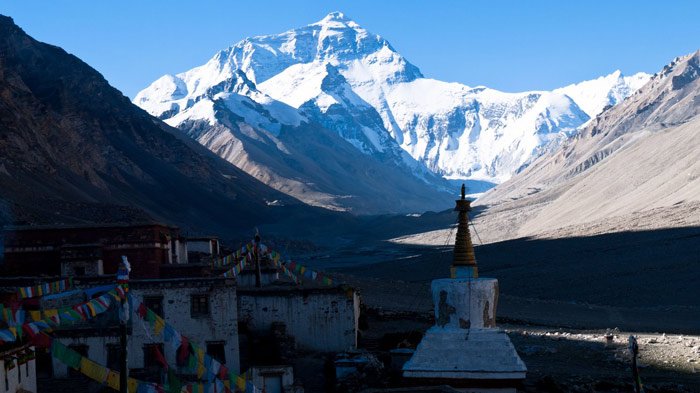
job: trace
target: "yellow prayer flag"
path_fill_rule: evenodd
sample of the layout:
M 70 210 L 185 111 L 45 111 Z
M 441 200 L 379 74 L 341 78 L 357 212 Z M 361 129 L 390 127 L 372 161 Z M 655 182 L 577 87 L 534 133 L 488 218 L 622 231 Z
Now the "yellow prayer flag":
M 236 384 L 239 389 L 243 391 L 245 391 L 246 387 L 246 381 L 244 377 L 238 376 L 236 379 Z
M 128 392 L 137 392 L 138 388 L 138 380 L 137 380 L 133 378 L 128 378 L 127 383 Z
M 154 326 L 154 331 L 156 335 L 160 336 L 163 330 L 164 330 L 165 324 L 164 320 L 161 318 L 159 317 L 155 319 Z
M 204 363 L 205 352 L 202 348 L 197 348 L 196 351 L 198 364 L 197 371 L 197 377 L 201 379 L 204 374 L 205 370 Z
M 107 376 L 107 370 L 105 367 L 98 364 L 82 356 L 80 364 L 80 370 L 83 374 L 96 381 L 103 383 Z
M 107 375 L 106 382 L 107 386 L 115 390 L 119 390 L 120 388 L 119 373 L 116 372 L 112 370 L 109 370 Z
M 33 321 L 37 321 L 41 320 L 41 312 L 38 310 L 32 310 L 34 311 L 29 311 L 30 316 L 32 320 Z

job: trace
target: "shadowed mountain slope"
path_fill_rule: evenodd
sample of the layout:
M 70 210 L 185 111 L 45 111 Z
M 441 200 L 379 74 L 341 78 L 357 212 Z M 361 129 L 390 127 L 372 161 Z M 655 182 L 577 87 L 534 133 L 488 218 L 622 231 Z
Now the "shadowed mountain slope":
M 325 214 L 264 185 L 246 173 L 214 155 L 196 142 L 135 106 L 96 71 L 74 56 L 57 47 L 36 41 L 14 24 L 11 18 L 0 16 L 0 222 L 57 224 L 62 223 L 129 221 L 151 218 L 181 225 L 190 230 L 229 234 L 251 230 L 254 225 L 276 222 L 286 215 L 302 214 Z

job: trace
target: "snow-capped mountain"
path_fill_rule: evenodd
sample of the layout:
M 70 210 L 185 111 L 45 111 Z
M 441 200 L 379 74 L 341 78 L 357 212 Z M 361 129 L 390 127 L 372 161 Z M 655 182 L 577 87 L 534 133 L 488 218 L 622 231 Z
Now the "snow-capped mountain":
M 324 127 L 333 116 L 297 109 L 263 94 L 242 70 L 234 69 L 224 80 L 219 77 L 208 79 L 213 85 L 204 88 L 200 78 L 192 78 L 187 75 L 162 77 L 136 98 L 149 112 L 162 118 L 169 124 L 177 127 L 212 151 L 263 182 L 308 204 L 334 210 L 346 210 L 362 213 L 397 213 L 444 209 L 450 202 L 447 182 L 431 172 L 404 151 L 387 135 L 367 133 L 352 120 L 363 109 L 371 116 L 373 111 L 371 107 L 352 107 L 348 101 L 339 116 L 343 117 L 333 131 Z M 166 97 L 158 101 L 152 97 Z M 374 113 L 380 125 L 382 120 Z M 192 70 L 189 75 L 198 73 Z
M 644 85 L 650 80 L 651 75 L 641 72 L 635 74 L 631 76 L 624 76 L 619 69 L 606 76 L 602 76 L 596 79 L 578 83 L 554 90 L 554 92 L 565 94 L 574 100 L 577 104 L 589 117 L 594 118 L 607 107 L 614 106 L 622 101 Z
M 384 165 L 399 168 L 401 173 L 419 178 L 426 185 L 443 187 L 435 175 L 450 179 L 469 179 L 493 184 L 505 181 L 545 151 L 576 132 L 577 128 L 599 113 L 608 104 L 615 103 L 632 93 L 644 79 L 644 74 L 626 78 L 616 73 L 599 80 L 582 83 L 553 91 L 506 93 L 483 87 L 472 87 L 425 78 L 417 67 L 404 58 L 382 37 L 369 32 L 341 13 L 335 11 L 316 23 L 280 34 L 249 38 L 219 52 L 205 64 L 180 74 L 164 76 L 139 93 L 133 101 L 150 113 L 186 131 L 206 145 L 230 161 L 240 166 L 240 155 L 248 148 L 245 141 L 229 136 L 231 147 L 222 148 L 220 143 L 212 143 L 201 125 L 206 124 L 213 128 L 224 126 L 221 108 L 225 108 L 258 134 L 263 133 L 272 141 L 285 128 L 311 127 L 332 131 L 362 154 Z M 285 150 L 279 141 L 269 144 L 280 151 Z M 315 187 L 301 187 L 307 191 L 297 191 L 297 197 Z M 198 123 L 197 132 L 191 132 L 193 121 Z M 300 174 L 300 183 L 309 184 L 302 179 L 309 174 Z M 302 144 L 295 154 L 305 154 Z M 220 140 L 224 135 L 219 132 L 215 137 Z M 268 166 L 268 172 L 280 171 Z
M 488 206 L 492 221 L 499 222 L 501 233 L 505 227 L 512 237 L 531 236 L 545 233 L 549 236 L 578 235 L 583 231 L 590 233 L 696 226 L 700 223 L 700 106 L 700 51 L 674 59 L 631 96 L 619 104 L 605 111 L 579 131 L 577 137 L 568 141 L 557 150 L 541 156 L 526 169 L 508 181 L 495 187 L 477 200 L 479 205 Z

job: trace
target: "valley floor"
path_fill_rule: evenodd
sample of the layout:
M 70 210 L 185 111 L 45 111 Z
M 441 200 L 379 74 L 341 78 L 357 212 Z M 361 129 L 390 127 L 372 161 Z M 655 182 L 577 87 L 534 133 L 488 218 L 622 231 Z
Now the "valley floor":
M 501 325 L 507 329 L 529 368 L 528 391 L 577 391 L 576 386 L 589 386 L 582 391 L 609 391 L 626 390 L 625 383 L 629 382 L 629 364 L 624 357 L 628 334 L 639 336 L 643 381 L 660 388 L 667 384 L 668 391 L 700 391 L 700 285 L 700 227 L 681 228 L 602 234 L 567 238 L 519 239 L 476 246 L 476 253 L 481 276 L 498 278 L 500 285 L 498 315 Z M 440 246 L 423 246 L 385 242 L 365 243 L 363 247 L 348 248 L 329 253 L 335 257 L 310 260 L 312 266 L 334 272 L 337 278 L 359 288 L 367 308 L 386 315 L 414 315 L 401 322 L 397 321 L 380 328 L 380 332 L 424 330 L 431 324 L 411 325 L 416 319 L 428 319 L 433 308 L 429 288 L 431 280 L 448 276 L 452 253 L 449 239 Z M 603 331 L 618 328 L 614 349 L 604 349 Z M 684 385 L 674 389 L 673 383 Z
M 669 335 L 661 333 L 647 333 L 613 330 L 613 342 L 607 346 L 605 336 L 608 330 L 592 330 L 559 328 L 506 322 L 501 322 L 500 327 L 505 329 L 528 368 L 527 378 L 522 389 L 526 392 L 632 392 L 631 359 L 626 345 L 629 335 L 636 335 L 640 349 L 638 364 L 641 379 L 647 392 L 700 392 L 700 335 Z M 363 337 L 365 342 L 399 340 L 405 338 L 416 341 L 416 336 L 431 326 L 433 321 L 423 315 L 370 310 L 368 328 Z

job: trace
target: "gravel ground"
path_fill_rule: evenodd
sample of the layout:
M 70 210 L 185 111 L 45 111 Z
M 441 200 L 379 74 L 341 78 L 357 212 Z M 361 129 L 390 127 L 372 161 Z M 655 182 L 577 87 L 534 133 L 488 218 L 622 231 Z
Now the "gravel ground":
M 662 243 L 669 256 L 677 249 L 694 251 L 698 246 L 696 229 L 667 232 L 652 232 L 626 238 L 581 240 L 571 243 L 569 239 L 552 248 L 557 243 L 521 240 L 476 247 L 482 276 L 498 277 L 501 283 L 498 310 L 499 325 L 506 329 L 529 370 L 524 390 L 531 392 L 632 392 L 629 355 L 626 348 L 628 335 L 636 335 L 640 348 L 640 374 L 647 392 L 700 392 L 700 311 L 695 278 L 688 277 L 683 281 L 684 274 L 698 274 L 698 268 L 690 260 L 690 266 L 676 266 L 677 260 L 672 257 L 657 260 L 656 267 L 669 277 L 658 279 L 650 294 L 648 286 L 634 284 L 633 280 L 621 280 L 618 274 L 598 274 L 597 280 L 575 280 L 578 273 L 575 255 L 582 261 L 599 258 L 597 266 L 628 264 L 646 251 L 644 245 Z M 324 262 L 335 267 L 330 269 L 338 280 L 351 284 L 360 290 L 364 304 L 375 314 L 387 316 L 371 318 L 368 331 L 363 333 L 364 337 L 378 339 L 387 334 L 424 332 L 428 328 L 433 306 L 430 297 L 430 280 L 447 276 L 451 255 L 450 247 L 428 247 L 385 244 L 377 253 L 367 246 L 362 253 L 361 263 L 351 263 L 358 256 L 339 254 L 339 258 L 316 262 L 321 267 Z M 535 265 L 545 273 L 524 275 L 521 267 Z M 543 245 L 551 261 L 543 263 L 537 255 Z M 613 344 L 607 347 L 604 336 L 608 330 L 615 332 Z M 629 259 L 619 256 L 630 251 Z M 561 260 L 574 264 L 573 268 Z

